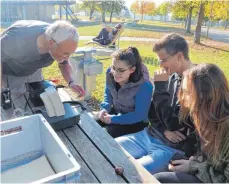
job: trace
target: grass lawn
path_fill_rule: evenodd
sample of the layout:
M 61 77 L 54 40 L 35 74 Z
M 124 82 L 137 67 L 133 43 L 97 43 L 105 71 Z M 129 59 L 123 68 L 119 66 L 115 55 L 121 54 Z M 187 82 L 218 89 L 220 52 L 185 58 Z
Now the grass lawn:
M 177 32 L 182 34 L 186 39 L 190 41 L 189 45 L 190 47 L 190 56 L 191 60 L 195 63 L 214 63 L 218 65 L 224 72 L 229 80 L 229 45 L 219 42 L 208 40 L 202 38 L 202 45 L 192 44 L 193 35 L 183 33 L 185 32 L 181 25 L 177 24 L 166 24 L 162 22 L 152 21 L 147 21 L 140 23 L 138 23 L 136 27 L 132 27 L 130 24 L 126 26 L 125 30 L 122 36 L 128 36 L 154 38 L 161 38 L 165 34 L 171 32 Z M 149 42 L 142 42 L 120 41 L 120 48 L 126 48 L 129 46 L 134 46 L 138 48 L 143 59 L 143 61 L 147 66 L 149 70 L 151 75 L 158 67 L 156 54 L 152 52 L 153 43 Z M 111 63 L 111 59 L 106 60 L 101 60 L 104 66 L 103 74 L 98 75 L 96 80 L 97 82 L 96 89 L 93 93 L 93 100 L 95 101 L 94 105 L 103 100 L 103 95 L 105 80 L 105 72 Z M 64 81 L 62 76 L 59 71 L 56 63 L 52 64 L 54 65 L 48 67 L 43 70 L 45 78 L 48 79 L 54 79 L 52 78 L 60 79 L 60 83 L 66 85 Z M 93 23 L 95 25 L 87 26 L 76 26 L 81 36 L 96 36 L 101 29 L 101 25 Z M 84 46 L 85 41 L 80 41 L 79 46 Z M 1 32 L 4 30 L 2 27 Z
M 148 25 L 144 23 L 145 24 L 138 24 L 134 27 L 133 27 L 130 25 L 125 26 L 124 33 L 123 31 L 122 36 L 131 37 L 137 37 L 154 38 L 156 39 L 161 38 L 164 34 L 168 33 L 175 32 L 182 34 L 187 40 L 192 40 L 193 38 L 193 34 L 189 34 L 184 32 L 186 31 L 182 28 L 172 27 L 166 27 L 163 25 Z M 100 24 L 94 25 L 96 24 L 91 24 L 93 25 L 85 25 L 87 26 L 81 25 L 75 25 L 81 37 L 82 36 L 97 36 L 101 29 L 102 29 L 102 25 Z M 1 29 L 0 27 L 0 32 L 3 32 L 5 28 L 6 27 L 2 27 Z M 116 24 L 106 24 L 110 26 L 112 27 Z
M 131 37 L 137 37 L 156 38 L 161 38 L 164 34 L 168 33 L 175 32 L 182 34 L 186 39 L 191 40 L 193 39 L 193 34 L 189 34 L 184 32 L 186 31 L 182 28 L 171 27 L 159 26 L 155 26 L 143 24 L 138 24 L 134 27 L 133 27 L 129 25 L 125 26 L 124 33 L 123 31 L 122 36 Z M 99 32 L 102 28 L 102 26 L 100 25 L 82 26 L 78 26 L 76 25 L 78 31 L 81 37 L 82 36 L 97 36 Z M 115 25 L 110 25 L 113 26 Z
M 161 38 L 164 34 L 175 32 L 180 34 L 184 36 L 186 40 L 191 41 L 193 40 L 193 33 L 187 33 L 186 34 L 185 29 L 182 25 L 173 23 L 168 23 L 156 21 L 144 21 L 137 24 L 133 27 L 131 23 L 126 23 L 124 31 L 121 36 L 126 37 L 137 37 L 152 38 L 157 39 Z M 85 25 L 75 25 L 81 37 L 82 36 L 97 36 L 98 34 L 102 28 L 102 24 L 100 23 L 93 23 Z M 109 26 L 114 27 L 114 25 L 118 22 L 110 24 L 111 23 L 105 23 Z M 201 38 L 201 42 L 205 41 L 207 37 L 203 36 Z M 195 27 L 192 27 L 192 32 L 194 32 Z
M 153 38 L 158 39 L 156 38 L 161 38 L 164 34 L 174 32 L 182 34 L 187 40 L 193 40 L 193 33 L 185 33 L 185 29 L 181 24 L 169 22 L 155 21 L 147 21 L 139 22 L 133 27 L 131 22 L 134 20 L 126 20 L 125 29 L 123 33 L 122 32 L 122 36 L 133 37 L 138 37 Z M 76 26 L 78 31 L 81 36 L 97 36 L 102 27 L 100 22 L 89 22 L 85 23 L 79 22 L 74 22 L 75 26 Z M 121 20 L 113 19 L 112 20 L 113 23 L 109 23 L 108 18 L 106 24 L 112 27 L 119 22 L 121 22 Z M 4 27 L 1 27 L 0 32 L 2 32 L 6 27 L 2 26 Z M 195 27 L 196 26 L 192 26 L 192 32 L 194 31 Z M 204 35 L 201 40 L 205 39 Z
M 205 45 L 201 45 L 191 44 L 190 42 L 190 56 L 191 60 L 195 63 L 201 63 L 205 62 L 210 63 L 214 63 L 218 65 L 224 72 L 229 80 L 229 60 L 228 62 L 229 54 L 229 46 L 225 45 L 221 45 L 219 48 L 218 42 L 210 42 L 212 43 L 207 43 L 207 45 L 211 45 L 211 47 Z M 137 47 L 139 50 L 144 62 L 148 68 L 151 75 L 153 74 L 153 73 L 158 67 L 156 54 L 152 52 L 153 43 L 149 42 L 143 42 L 145 43 L 137 42 L 124 42 L 124 41 L 120 43 L 121 48 L 126 48 L 131 45 Z M 92 93 L 93 97 L 92 102 L 95 107 L 99 101 L 100 103 L 103 99 L 103 96 L 105 80 L 105 72 L 110 65 L 111 63 L 111 59 L 107 59 L 109 60 L 100 60 L 103 64 L 104 68 L 103 73 L 97 76 L 96 83 L 96 90 Z M 53 64 L 53 65 L 44 69 L 44 72 L 45 78 L 49 79 L 52 78 L 56 78 L 61 79 L 62 83 L 66 85 L 64 82 L 62 77 L 57 68 L 57 64 Z M 84 45 L 84 41 L 80 41 L 80 46 Z M 218 48 L 213 48 L 216 47 Z

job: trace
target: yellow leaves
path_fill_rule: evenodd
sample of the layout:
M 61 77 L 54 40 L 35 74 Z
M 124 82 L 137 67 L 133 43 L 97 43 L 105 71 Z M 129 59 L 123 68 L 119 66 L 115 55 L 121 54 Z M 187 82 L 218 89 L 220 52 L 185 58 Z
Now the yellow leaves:
M 152 14 L 156 8 L 155 4 L 156 3 L 145 0 L 143 0 L 139 1 L 138 0 L 134 1 L 131 5 L 131 6 L 130 10 L 135 13 L 139 13 L 144 15 L 145 14 Z
M 135 2 L 131 4 L 130 10 L 134 13 L 138 13 L 139 11 L 139 6 L 137 1 L 135 1 Z
M 205 6 L 205 15 L 210 18 L 211 16 L 211 20 L 218 20 L 222 19 L 225 20 L 229 19 L 229 1 L 225 0 L 223 1 L 209 1 Z

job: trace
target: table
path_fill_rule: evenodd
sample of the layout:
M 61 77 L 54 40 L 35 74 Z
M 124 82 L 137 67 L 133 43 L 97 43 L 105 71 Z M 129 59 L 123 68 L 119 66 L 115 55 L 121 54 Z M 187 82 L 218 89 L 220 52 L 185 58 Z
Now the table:
M 81 119 L 78 125 L 76 126 L 59 131 L 56 132 L 65 145 L 69 150 L 72 154 L 76 160 L 81 166 L 81 175 L 79 183 L 159 183 L 153 176 L 140 165 L 137 161 L 118 145 L 110 135 L 102 128 L 98 125 L 92 117 L 92 113 L 85 111 L 83 111 L 80 116 Z M 117 166 L 123 167 L 124 171 L 122 176 L 117 175 L 114 168 Z M 11 117 L 8 113 L 9 111 L 2 110 L 2 119 L 7 119 L 7 117 Z M 63 92 L 59 92 L 62 99 L 69 100 L 69 97 L 66 97 L 66 92 L 62 91 Z M 23 97 L 21 99 L 23 102 Z

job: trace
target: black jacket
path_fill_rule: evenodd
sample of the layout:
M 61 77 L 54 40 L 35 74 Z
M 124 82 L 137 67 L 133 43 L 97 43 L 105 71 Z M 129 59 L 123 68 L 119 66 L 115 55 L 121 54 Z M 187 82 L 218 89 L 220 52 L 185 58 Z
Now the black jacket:
M 169 146 L 183 151 L 185 152 L 186 156 L 191 156 L 196 153 L 197 143 L 197 135 L 193 123 L 189 117 L 185 123 L 179 121 L 179 117 L 180 105 L 177 96 L 180 87 L 181 81 L 181 77 L 177 74 L 173 74 L 167 82 L 155 82 L 155 87 L 153 97 L 153 101 L 151 102 L 151 106 L 149 112 L 149 117 L 150 123 L 149 128 L 149 132 L 152 136 L 157 138 Z M 185 140 L 179 143 L 172 143 L 166 138 L 164 134 L 165 130 L 174 131 L 178 131 L 183 128 L 185 129 L 180 132 L 186 136 Z

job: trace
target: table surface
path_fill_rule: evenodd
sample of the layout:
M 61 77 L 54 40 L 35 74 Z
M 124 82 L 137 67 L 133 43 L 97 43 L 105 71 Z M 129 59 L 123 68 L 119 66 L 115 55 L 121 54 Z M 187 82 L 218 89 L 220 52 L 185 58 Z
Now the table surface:
M 137 161 L 118 145 L 110 135 L 102 128 L 98 125 L 92 117 L 91 112 L 83 111 L 80 116 L 80 120 L 79 124 L 73 127 L 62 130 L 56 132 L 65 145 L 67 147 L 81 167 L 81 175 L 79 183 L 159 183 L 153 176 L 140 165 Z M 1 108 L 1 117 L 3 121 L 12 117 L 12 109 L 6 111 Z M 122 176 L 117 175 L 114 168 L 118 166 L 124 168 L 124 172 Z M 69 100 L 64 90 L 60 90 L 59 93 L 63 101 L 65 100 Z M 19 100 L 18 98 L 18 104 L 23 104 L 23 108 L 25 107 L 23 103 L 19 102 L 25 100 L 24 96 Z M 27 114 L 29 111 L 27 105 Z

